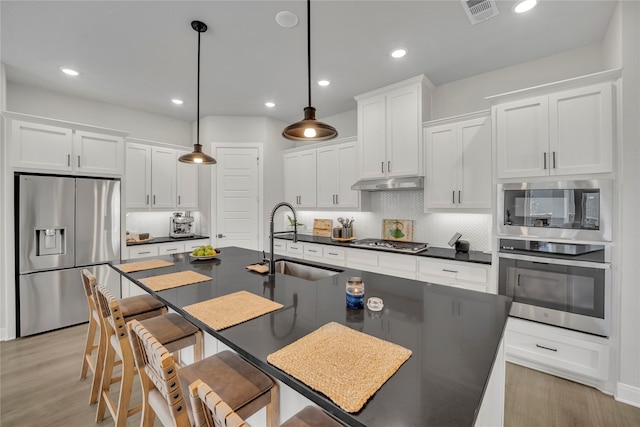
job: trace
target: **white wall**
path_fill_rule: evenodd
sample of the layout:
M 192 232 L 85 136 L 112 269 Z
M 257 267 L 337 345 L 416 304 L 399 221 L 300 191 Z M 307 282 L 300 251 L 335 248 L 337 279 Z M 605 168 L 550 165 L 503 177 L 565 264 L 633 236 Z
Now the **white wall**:
M 132 109 L 63 94 L 38 88 L 13 83 L 9 81 L 6 110 L 11 111 L 114 129 L 130 132 L 130 137 L 187 146 L 191 145 L 191 123 L 189 122 Z

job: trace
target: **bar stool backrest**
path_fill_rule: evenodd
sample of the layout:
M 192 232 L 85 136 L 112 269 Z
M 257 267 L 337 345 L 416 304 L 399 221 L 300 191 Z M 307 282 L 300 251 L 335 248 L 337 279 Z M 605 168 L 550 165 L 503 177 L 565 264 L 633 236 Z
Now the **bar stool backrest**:
M 191 423 L 189 419 L 187 408 L 177 373 L 177 367 L 171 354 L 138 320 L 131 320 L 128 325 L 131 344 L 138 369 L 144 373 L 159 393 L 163 396 L 176 427 L 190 427 Z
M 225 402 L 206 384 L 199 380 L 197 380 L 189 386 L 192 408 L 196 427 L 249 427 L 239 415 L 233 411 L 231 407 Z

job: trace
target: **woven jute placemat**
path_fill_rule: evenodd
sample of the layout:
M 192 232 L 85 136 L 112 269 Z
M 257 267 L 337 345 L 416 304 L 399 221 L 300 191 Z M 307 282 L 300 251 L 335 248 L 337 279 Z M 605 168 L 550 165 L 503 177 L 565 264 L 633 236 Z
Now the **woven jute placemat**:
M 189 270 L 180 272 L 172 273 L 145 278 L 140 280 L 141 282 L 154 291 L 160 291 L 196 283 L 212 280 L 211 277 Z
M 255 318 L 279 309 L 283 307 L 283 305 L 251 293 L 246 291 L 241 291 L 208 300 L 184 307 L 183 309 L 206 324 L 218 331 Z
M 411 350 L 352 329 L 334 322 L 331 322 L 267 357 L 268 362 L 308 385 L 313 389 L 323 393 L 344 410 L 351 413 L 358 412 L 372 395 L 389 379 L 412 354 Z
M 127 273 L 152 269 L 174 265 L 174 263 L 158 259 L 154 259 L 152 260 L 142 261 L 124 264 L 116 265 L 114 267 L 122 271 Z

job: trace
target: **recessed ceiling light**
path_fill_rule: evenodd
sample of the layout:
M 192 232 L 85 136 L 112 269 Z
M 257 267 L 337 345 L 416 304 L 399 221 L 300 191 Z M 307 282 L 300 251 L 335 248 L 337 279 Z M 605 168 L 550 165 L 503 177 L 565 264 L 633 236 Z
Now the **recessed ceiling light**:
M 182 105 L 183 103 L 183 101 L 179 99 L 175 99 L 175 98 L 171 100 L 171 102 L 177 105 Z
M 269 108 L 271 108 L 275 107 L 276 104 L 273 102 L 265 102 L 265 106 Z
M 282 27 L 287 28 L 291 28 L 297 25 L 298 21 L 298 17 L 293 12 L 287 11 L 282 11 L 277 13 L 275 19 L 278 24 Z
M 330 81 L 326 80 L 320 80 L 316 83 L 320 86 L 323 86 L 324 87 L 329 85 L 330 83 Z
M 528 11 L 535 7 L 537 4 L 537 0 L 524 0 L 520 1 L 515 5 L 513 9 L 515 13 L 523 13 Z
M 70 76 L 78 76 L 79 74 L 79 72 L 73 69 L 64 67 L 61 67 L 60 70 L 64 73 Z
M 403 48 L 398 48 L 391 51 L 390 55 L 394 58 L 400 58 L 404 57 L 407 53 L 407 49 Z

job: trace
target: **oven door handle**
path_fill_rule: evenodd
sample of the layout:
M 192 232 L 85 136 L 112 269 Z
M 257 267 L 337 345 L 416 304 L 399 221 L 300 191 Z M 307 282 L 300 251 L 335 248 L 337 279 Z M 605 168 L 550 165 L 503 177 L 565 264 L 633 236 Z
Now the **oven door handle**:
M 578 267 L 601 269 L 611 269 L 611 263 L 599 262 L 581 261 L 562 259 L 547 258 L 536 256 L 500 252 L 498 255 L 501 258 L 525 261 L 541 264 L 551 264 Z

